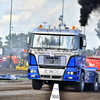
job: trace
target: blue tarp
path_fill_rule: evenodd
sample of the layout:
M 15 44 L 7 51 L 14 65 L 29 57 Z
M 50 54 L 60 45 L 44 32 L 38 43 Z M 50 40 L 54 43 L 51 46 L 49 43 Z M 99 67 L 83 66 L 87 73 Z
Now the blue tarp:
M 0 80 L 15 80 L 21 78 L 27 78 L 27 75 L 15 75 L 15 76 L 8 73 L 7 74 L 1 75 L 0 76 Z

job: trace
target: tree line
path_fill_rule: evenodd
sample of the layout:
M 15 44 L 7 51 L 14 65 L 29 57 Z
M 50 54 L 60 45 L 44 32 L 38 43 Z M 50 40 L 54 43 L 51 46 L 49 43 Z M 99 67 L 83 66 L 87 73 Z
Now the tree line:
M 10 46 L 13 48 L 23 48 L 27 47 L 27 37 L 29 36 L 29 32 L 28 34 L 22 33 L 18 34 L 14 33 L 12 34 L 11 35 L 11 39 Z M 9 47 L 9 43 L 10 39 L 9 41 L 9 36 L 8 34 L 5 38 L 4 46 L 3 44 L 1 36 L 0 38 L 0 48 L 8 48 Z

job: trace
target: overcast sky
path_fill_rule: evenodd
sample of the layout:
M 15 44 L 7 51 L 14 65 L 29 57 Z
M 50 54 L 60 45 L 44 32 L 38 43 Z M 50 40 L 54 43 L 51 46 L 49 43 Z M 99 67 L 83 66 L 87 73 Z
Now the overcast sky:
M 17 34 L 22 32 L 27 33 L 29 32 L 27 31 L 32 31 L 33 29 L 41 24 L 43 24 L 43 22 L 48 22 L 50 25 L 58 27 L 59 21 L 58 19 L 59 17 L 62 13 L 62 0 L 13 0 L 12 23 L 12 33 L 17 33 Z M 79 21 L 80 17 L 80 7 L 81 7 L 77 2 L 77 0 L 65 0 L 64 9 L 64 23 L 70 28 L 72 28 L 72 26 L 75 26 L 81 29 Z M 0 37 L 3 37 L 3 43 L 4 41 L 5 36 L 9 34 L 10 15 L 10 8 L 11 0 L 0 0 Z M 100 18 L 100 14 L 96 13 L 92 13 L 91 16 L 91 18 L 88 23 L 88 26 L 86 26 L 87 44 L 87 49 L 91 49 L 96 47 L 96 48 L 100 45 L 100 41 L 98 37 L 96 36 L 96 32 L 94 30 L 97 26 L 98 21 Z

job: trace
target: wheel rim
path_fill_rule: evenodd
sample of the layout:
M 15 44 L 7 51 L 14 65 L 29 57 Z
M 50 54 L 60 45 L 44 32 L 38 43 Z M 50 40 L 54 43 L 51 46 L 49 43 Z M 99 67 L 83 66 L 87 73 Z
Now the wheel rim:
M 95 90 L 98 90 L 98 78 L 96 76 L 95 81 Z
M 84 75 L 82 73 L 81 82 L 81 91 L 85 90 L 84 89 Z

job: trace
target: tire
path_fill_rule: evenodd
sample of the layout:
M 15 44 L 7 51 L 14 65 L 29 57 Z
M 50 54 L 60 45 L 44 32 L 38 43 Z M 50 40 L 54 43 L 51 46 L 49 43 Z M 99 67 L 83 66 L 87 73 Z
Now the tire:
M 96 72 L 94 75 L 94 79 L 93 83 L 90 83 L 89 88 L 90 91 L 98 91 L 99 80 L 98 75 Z
M 42 82 L 39 80 L 33 80 L 32 78 L 32 88 L 38 90 L 40 90 L 42 87 Z
M 84 90 L 85 84 L 84 77 L 84 73 L 82 72 L 80 76 L 80 82 L 76 82 L 74 85 L 74 91 L 78 92 L 82 92 Z
M 6 60 L 6 64 L 5 68 L 10 68 L 10 59 L 8 59 Z

